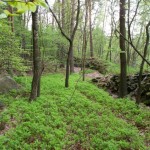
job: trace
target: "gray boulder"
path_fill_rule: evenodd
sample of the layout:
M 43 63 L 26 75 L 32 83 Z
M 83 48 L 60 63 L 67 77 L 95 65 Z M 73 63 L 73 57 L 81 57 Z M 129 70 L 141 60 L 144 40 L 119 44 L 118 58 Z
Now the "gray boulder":
M 14 80 L 9 76 L 3 76 L 5 77 L 0 77 L 0 94 L 2 94 L 7 93 L 12 90 L 16 90 L 20 88 L 19 84 L 17 84 L 15 80 Z

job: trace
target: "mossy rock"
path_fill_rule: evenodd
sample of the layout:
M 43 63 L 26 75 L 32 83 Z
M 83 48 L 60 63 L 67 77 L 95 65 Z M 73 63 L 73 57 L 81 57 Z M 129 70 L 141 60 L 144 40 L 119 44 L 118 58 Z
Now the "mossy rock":
M 8 93 L 8 92 L 12 90 L 16 90 L 20 88 L 20 85 L 15 82 L 17 81 L 13 80 L 10 76 L 3 76 L 5 77 L 1 77 L 0 80 L 0 94 Z

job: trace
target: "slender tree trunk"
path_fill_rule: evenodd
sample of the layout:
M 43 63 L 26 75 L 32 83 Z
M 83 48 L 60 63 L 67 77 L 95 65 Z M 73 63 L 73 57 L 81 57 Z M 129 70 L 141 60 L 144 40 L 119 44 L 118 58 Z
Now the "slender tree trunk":
M 76 33 L 79 21 L 80 7 L 80 0 L 78 0 L 77 12 L 76 19 L 76 23 L 70 36 L 69 40 L 68 40 L 70 45 L 69 46 L 68 56 L 67 61 L 66 72 L 65 87 L 69 87 L 69 72 L 70 74 L 69 70 L 70 72 L 69 68 L 69 64 L 67 63 L 70 63 L 71 54 L 73 47 L 73 45 L 75 34 Z
M 8 19 L 10 23 L 12 33 L 13 31 L 14 33 L 14 17 L 13 16 L 9 16 Z M 8 6 L 8 11 L 11 13 L 13 13 L 13 8 L 10 6 Z
M 127 94 L 127 82 L 126 78 L 127 74 L 126 67 L 126 59 L 125 44 L 125 39 L 122 37 L 125 37 L 126 32 L 125 27 L 125 0 L 120 0 L 120 50 L 121 48 L 120 57 L 120 71 L 121 69 L 120 76 L 120 92 L 119 94 L 121 98 L 125 97 Z
M 61 23 L 62 29 L 65 29 L 65 0 L 62 0 L 62 8 L 61 12 L 62 16 L 62 22 Z
M 105 27 L 105 25 L 107 16 L 106 13 L 107 15 L 108 2 L 107 0 L 106 0 L 105 4 L 105 8 L 104 13 L 103 21 L 102 34 L 106 34 L 104 33 Z M 103 57 L 104 53 L 104 44 L 101 44 L 100 53 L 100 57 Z M 112 3 L 111 2 L 111 4 L 112 4 Z M 107 57 L 107 56 L 106 55 L 106 57 Z
M 65 2 L 66 1 L 62 0 L 62 4 L 61 15 L 61 26 L 64 31 L 65 31 Z M 65 62 L 64 64 L 65 60 L 65 49 L 63 44 L 61 47 L 60 55 L 60 59 L 61 65 L 60 65 L 63 69 L 65 66 Z
M 66 67 L 66 74 L 65 83 L 65 87 L 69 87 L 69 81 L 70 67 L 69 69 L 70 65 L 69 67 L 70 63 L 70 56 L 73 45 L 73 43 L 75 35 L 78 25 L 79 21 L 80 7 L 80 0 L 78 0 L 77 9 L 77 13 L 75 22 L 76 22 L 72 33 L 70 37 L 68 37 L 62 28 L 61 24 L 58 20 L 55 14 L 50 7 L 48 2 L 49 1 L 45 0 L 46 4 L 48 5 L 49 9 L 56 21 L 60 30 L 62 35 L 66 38 L 67 41 L 68 39 L 69 45 L 69 49 L 67 58 Z
M 69 81 L 70 67 L 70 57 L 73 44 L 71 40 L 70 42 L 69 45 L 70 43 L 69 48 L 68 55 L 66 63 L 66 76 L 65 83 L 65 87 L 69 87 Z
M 85 78 L 85 66 L 86 56 L 87 42 L 87 29 L 88 15 L 88 7 L 87 0 L 85 0 L 85 5 L 86 9 L 85 16 L 85 21 L 83 35 L 83 39 L 82 54 L 82 66 L 83 78 L 82 78 L 84 82 Z
M 22 32 L 21 43 L 21 47 L 24 51 L 25 53 L 26 49 L 26 36 L 24 32 Z M 21 28 L 22 30 L 26 29 L 26 14 L 24 14 L 26 13 L 22 14 L 21 19 Z M 22 53 L 23 58 L 26 60 L 27 60 L 28 56 L 27 58 L 27 54 Z M 27 62 L 28 61 L 25 61 L 26 65 L 28 65 Z
M 25 33 L 22 33 L 22 50 L 23 48 L 25 52 L 26 49 L 26 40 Z M 25 30 L 26 27 L 26 16 L 25 12 L 22 16 L 22 25 Z
M 58 6 L 58 18 L 60 22 L 61 20 L 61 10 L 60 6 L 61 2 L 60 0 L 57 0 Z
M 92 0 L 89 0 L 89 21 L 90 35 L 90 57 L 94 57 L 93 46 L 93 42 L 92 29 Z
M 112 51 L 111 53 L 112 46 L 113 34 L 113 29 L 114 31 L 113 26 L 113 16 L 112 15 L 114 14 L 111 14 L 111 35 L 109 40 L 108 51 L 107 55 L 106 56 L 106 60 L 108 60 L 108 55 L 109 57 L 110 63 L 111 61 L 111 57 L 112 53 L 111 55 Z
M 28 10 L 27 15 L 26 19 L 27 17 L 26 23 L 26 27 L 28 30 L 30 19 L 31 21 L 31 14 Z
M 130 0 L 128 0 L 128 23 L 127 21 L 128 25 L 127 24 L 128 28 L 128 40 L 130 40 L 130 33 L 129 35 L 130 29 Z M 130 63 L 130 45 L 131 44 L 127 43 L 127 63 L 128 67 Z
M 32 24 L 33 40 L 33 77 L 31 90 L 31 94 L 29 99 L 30 101 L 35 100 L 39 95 L 40 97 L 40 86 L 41 70 L 41 59 L 39 47 L 38 42 L 38 6 L 37 9 L 33 14 L 32 12 Z
M 74 28 L 75 12 L 75 0 L 71 0 L 72 10 L 72 11 L 71 15 L 72 13 L 71 18 L 71 24 L 70 35 L 70 37 L 72 33 Z M 73 44 L 73 40 L 72 42 L 72 46 L 70 54 L 70 73 L 74 73 L 74 53 Z

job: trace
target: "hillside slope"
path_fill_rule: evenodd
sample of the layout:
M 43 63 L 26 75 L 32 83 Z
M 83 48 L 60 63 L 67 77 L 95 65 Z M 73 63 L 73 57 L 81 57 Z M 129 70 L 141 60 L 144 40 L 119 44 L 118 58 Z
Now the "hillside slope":
M 31 77 L 26 77 L 16 78 L 16 80 L 22 84 L 26 88 L 22 91 L 18 92 L 13 92 L 9 95 L 1 95 L 0 100 L 5 103 L 6 107 L 1 112 L 1 126 L 5 124 L 5 129 L 1 131 L 0 142 L 0 149 L 16 149 L 27 150 L 31 149 L 62 150 L 62 149 L 69 150 L 81 150 L 85 149 L 96 150 L 120 150 L 118 149 L 128 150 L 132 149 L 137 150 L 144 150 L 149 149 L 148 147 L 150 143 L 150 113 L 149 109 L 143 106 L 137 107 L 134 102 L 127 99 L 114 99 L 108 95 L 105 91 L 99 89 L 95 86 L 88 82 L 81 82 L 78 75 L 71 75 L 70 87 L 68 89 L 64 88 L 64 76 L 60 74 L 53 75 L 43 76 L 41 86 L 42 86 L 41 97 L 32 103 L 28 103 L 27 99 L 30 89 Z

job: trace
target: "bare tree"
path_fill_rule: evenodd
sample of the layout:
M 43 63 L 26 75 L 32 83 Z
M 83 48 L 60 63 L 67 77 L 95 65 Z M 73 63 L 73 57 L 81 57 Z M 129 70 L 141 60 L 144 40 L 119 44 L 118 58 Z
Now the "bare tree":
M 57 23 L 62 35 L 68 40 L 69 44 L 69 49 L 67 53 L 66 69 L 66 74 L 65 83 L 65 87 L 69 87 L 69 83 L 70 67 L 70 57 L 73 45 L 73 43 L 75 35 L 78 25 L 79 20 L 80 8 L 80 0 L 78 0 L 77 9 L 77 13 L 75 22 L 76 22 L 74 26 L 74 28 L 71 35 L 69 36 L 71 37 L 67 36 L 67 35 L 64 30 L 63 30 L 61 25 L 55 14 L 50 7 L 50 6 L 47 0 L 45 0 L 45 1 L 49 8 L 50 13 L 51 12 Z

